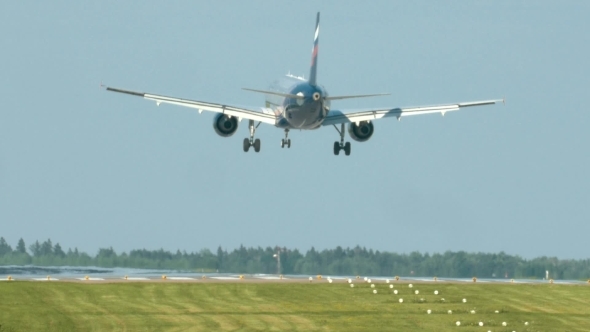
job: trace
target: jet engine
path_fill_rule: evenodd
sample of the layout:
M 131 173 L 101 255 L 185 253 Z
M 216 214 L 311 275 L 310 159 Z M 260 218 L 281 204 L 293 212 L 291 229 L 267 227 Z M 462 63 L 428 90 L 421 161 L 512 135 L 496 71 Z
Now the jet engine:
M 360 142 L 364 142 L 370 139 L 374 132 L 374 128 L 373 124 L 369 121 L 364 121 L 357 123 L 350 123 L 348 130 L 350 137 L 356 141 Z
M 217 114 L 214 119 L 213 126 L 214 129 L 217 134 L 223 137 L 229 137 L 233 135 L 237 131 L 238 127 L 238 118 L 230 116 L 223 114 Z

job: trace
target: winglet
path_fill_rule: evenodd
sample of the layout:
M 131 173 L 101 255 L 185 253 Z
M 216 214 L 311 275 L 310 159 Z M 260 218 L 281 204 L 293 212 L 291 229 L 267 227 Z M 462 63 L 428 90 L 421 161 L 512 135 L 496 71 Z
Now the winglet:
M 312 50 L 311 69 L 310 68 L 309 84 L 314 85 L 316 85 L 317 64 L 318 52 L 319 30 L 319 28 L 320 12 L 317 13 L 316 26 L 314 36 L 314 42 Z

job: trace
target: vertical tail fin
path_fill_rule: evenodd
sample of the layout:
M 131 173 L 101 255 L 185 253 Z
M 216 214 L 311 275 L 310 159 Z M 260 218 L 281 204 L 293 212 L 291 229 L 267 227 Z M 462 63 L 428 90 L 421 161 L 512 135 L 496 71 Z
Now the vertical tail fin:
M 314 42 L 312 50 L 312 56 L 310 73 L 309 80 L 309 84 L 314 85 L 316 85 L 317 63 L 318 54 L 319 26 L 320 14 L 318 11 L 317 15 L 315 32 L 314 37 Z

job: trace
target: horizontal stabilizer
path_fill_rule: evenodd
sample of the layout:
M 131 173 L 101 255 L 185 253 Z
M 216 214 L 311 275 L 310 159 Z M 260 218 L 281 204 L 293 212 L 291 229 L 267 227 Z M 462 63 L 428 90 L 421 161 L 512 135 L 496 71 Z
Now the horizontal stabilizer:
M 253 89 L 246 88 L 242 88 L 243 90 L 261 93 L 272 95 L 281 96 L 281 97 L 299 99 L 303 99 L 306 97 L 302 95 L 297 95 L 284 93 L 269 91 Z
M 358 95 L 354 95 L 334 96 L 329 96 L 324 99 L 328 100 L 339 100 L 344 99 L 361 98 L 368 97 L 383 96 L 390 95 L 390 93 L 379 93 L 381 94 L 376 94 Z

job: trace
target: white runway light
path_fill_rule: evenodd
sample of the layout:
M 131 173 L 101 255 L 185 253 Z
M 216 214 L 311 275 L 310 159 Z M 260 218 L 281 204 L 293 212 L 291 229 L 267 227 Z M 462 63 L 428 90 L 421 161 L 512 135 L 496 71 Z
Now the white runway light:
M 438 290 L 435 290 L 434 293 L 436 295 L 438 295 L 439 291 L 438 293 Z
M 375 288 L 375 285 L 373 284 L 372 283 L 370 287 L 372 288 Z
M 464 297 L 462 301 L 464 303 L 466 303 L 467 301 Z
M 352 288 L 354 288 L 354 284 L 351 283 L 350 286 Z
M 390 281 L 389 279 L 388 279 L 386 279 L 386 283 L 388 283 L 389 285 Z
M 429 308 L 427 311 L 427 314 L 431 314 L 431 310 Z
M 448 310 L 448 314 L 452 314 L 452 310 Z
M 370 283 L 372 282 L 371 279 L 368 279 L 367 282 Z
M 353 282 L 352 281 L 349 277 L 348 282 L 349 284 Z
M 403 298 L 400 298 L 399 301 L 399 303 L 403 303 Z
M 479 322 L 479 326 L 481 327 L 485 324 L 483 322 Z
M 457 321 L 456 324 L 456 326 L 460 326 L 461 325 L 460 321 Z
M 506 322 L 502 322 L 502 326 L 505 326 L 503 327 L 507 326 L 507 323 Z
M 417 291 L 416 289 L 415 294 L 418 295 L 419 293 L 418 289 Z
M 524 325 L 527 326 L 530 324 L 527 322 L 525 322 Z
M 397 290 L 392 291 L 395 292 L 393 293 L 397 295 L 398 293 L 398 291 Z
M 393 287 L 393 285 L 390 285 L 391 290 Z
M 497 310 L 495 310 L 495 313 L 499 313 L 499 311 Z
M 411 284 L 408 285 L 409 288 L 413 288 L 413 285 Z
M 364 281 L 367 281 L 369 279 L 366 277 L 364 277 Z
M 377 290 L 373 290 L 373 293 L 376 294 L 377 294 Z
M 475 310 L 471 310 L 470 312 L 471 314 L 475 314 L 476 313 Z

